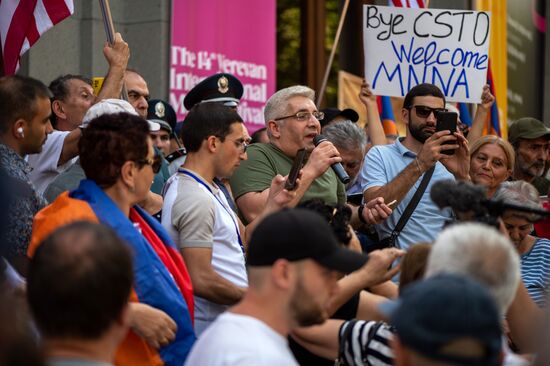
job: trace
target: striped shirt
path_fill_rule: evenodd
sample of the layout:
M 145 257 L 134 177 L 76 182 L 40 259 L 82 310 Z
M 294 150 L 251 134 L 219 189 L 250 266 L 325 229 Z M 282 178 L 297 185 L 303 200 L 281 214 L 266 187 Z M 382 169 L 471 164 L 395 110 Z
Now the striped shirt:
M 368 321 L 352 320 L 343 323 L 340 329 L 339 335 L 340 341 L 340 365 L 392 366 L 393 364 L 394 354 L 389 344 L 390 339 L 392 338 L 395 331 L 393 327 L 384 322 Z
M 550 240 L 543 238 L 537 238 L 534 244 L 530 250 L 520 256 L 521 264 L 521 276 L 529 294 L 535 303 L 541 308 L 546 306 L 546 297 L 549 291 L 550 275 Z

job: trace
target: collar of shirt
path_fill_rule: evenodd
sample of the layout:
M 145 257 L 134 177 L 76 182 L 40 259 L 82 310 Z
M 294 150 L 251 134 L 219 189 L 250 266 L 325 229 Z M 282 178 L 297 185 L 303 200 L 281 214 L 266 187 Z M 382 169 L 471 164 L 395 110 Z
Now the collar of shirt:
M 416 156 L 416 154 L 405 147 L 401 142 L 401 138 L 397 138 L 394 144 L 394 146 L 397 150 L 401 156 L 405 156 L 415 158 Z

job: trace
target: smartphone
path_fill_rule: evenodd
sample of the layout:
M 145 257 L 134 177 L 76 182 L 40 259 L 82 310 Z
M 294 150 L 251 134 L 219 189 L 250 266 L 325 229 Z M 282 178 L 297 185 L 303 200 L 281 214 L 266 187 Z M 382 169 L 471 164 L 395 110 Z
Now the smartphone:
M 355 194 L 347 195 L 347 202 L 352 204 L 358 206 L 361 204 L 363 198 L 363 194 L 361 193 L 357 193 L 359 194 Z
M 285 183 L 285 189 L 290 191 L 296 189 L 296 181 L 298 177 L 300 171 L 303 166 L 304 161 L 306 154 L 305 148 L 300 148 L 297 152 L 295 157 L 290 171 L 288 175 L 287 181 Z
M 436 131 L 442 131 L 447 130 L 451 131 L 451 134 L 457 131 L 457 123 L 458 117 L 457 113 L 451 112 L 438 112 L 436 118 L 437 118 Z M 440 151 L 444 154 L 448 155 L 452 155 L 455 153 L 455 149 L 449 149 Z M 454 141 L 448 141 L 442 144 L 452 144 L 452 145 L 456 144 L 456 140 Z

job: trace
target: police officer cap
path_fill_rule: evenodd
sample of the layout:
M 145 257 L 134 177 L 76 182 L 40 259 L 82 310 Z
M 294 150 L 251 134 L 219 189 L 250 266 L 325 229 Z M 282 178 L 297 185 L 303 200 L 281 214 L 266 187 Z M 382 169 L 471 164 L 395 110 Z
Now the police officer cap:
M 184 107 L 189 111 L 196 103 L 215 102 L 219 102 L 231 107 L 236 107 L 243 94 L 243 87 L 241 82 L 233 75 L 226 73 L 219 73 L 206 78 L 195 86 L 184 98 Z
M 167 131 L 172 134 L 176 126 L 177 120 L 176 114 L 172 106 L 168 103 L 162 100 L 155 99 L 153 100 L 149 100 L 148 107 L 147 120 L 151 120 L 160 124 L 161 128 Z

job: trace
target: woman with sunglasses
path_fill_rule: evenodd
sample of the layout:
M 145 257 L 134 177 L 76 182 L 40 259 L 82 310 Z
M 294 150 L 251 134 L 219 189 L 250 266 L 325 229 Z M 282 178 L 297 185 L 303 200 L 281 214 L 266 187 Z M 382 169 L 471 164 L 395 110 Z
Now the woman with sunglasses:
M 134 290 L 131 296 L 130 331 L 118 350 L 115 364 L 120 365 L 132 365 L 155 364 L 161 359 L 167 364 L 182 364 L 195 340 L 192 324 L 193 314 L 193 299 L 191 282 L 185 264 L 168 234 L 157 221 L 136 204 L 147 198 L 155 172 L 160 168 L 160 156 L 155 154 L 147 121 L 138 116 L 124 113 L 102 115 L 92 120 L 83 131 L 79 144 L 80 162 L 87 178 L 81 181 L 77 189 L 60 195 L 55 201 L 37 214 L 34 221 L 32 240 L 28 250 L 31 257 L 39 243 L 56 228 L 71 222 L 83 220 L 102 223 L 112 228 L 131 248 L 134 255 Z M 153 304 L 154 308 L 144 304 Z

